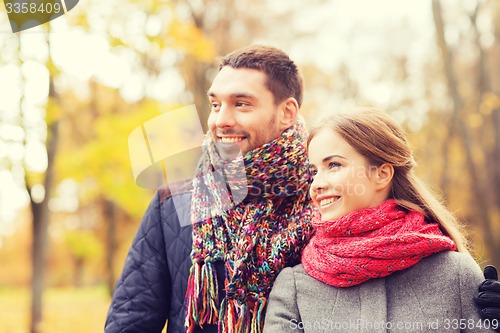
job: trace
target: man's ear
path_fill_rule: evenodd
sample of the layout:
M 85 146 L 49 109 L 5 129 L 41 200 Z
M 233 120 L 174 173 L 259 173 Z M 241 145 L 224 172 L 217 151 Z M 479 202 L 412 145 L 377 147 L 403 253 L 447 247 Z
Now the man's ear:
M 384 190 L 390 188 L 392 179 L 393 179 L 394 173 L 394 167 L 389 164 L 385 163 L 377 167 L 375 175 L 376 185 L 377 190 Z
M 290 97 L 283 101 L 280 105 L 280 110 L 277 112 L 281 112 L 280 118 L 280 129 L 284 131 L 288 128 L 294 125 L 297 120 L 298 113 L 299 109 L 298 103 L 294 97 Z

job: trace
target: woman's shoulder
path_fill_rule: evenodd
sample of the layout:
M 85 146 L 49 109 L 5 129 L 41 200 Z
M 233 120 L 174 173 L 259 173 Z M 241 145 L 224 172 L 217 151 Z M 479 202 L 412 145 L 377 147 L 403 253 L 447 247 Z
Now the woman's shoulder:
M 445 265 L 449 268 L 457 271 L 468 268 L 474 268 L 479 267 L 475 261 L 469 253 L 460 252 L 452 251 L 442 251 L 426 258 L 422 260 L 422 264 L 442 266 Z
M 276 279 L 275 284 L 286 285 L 295 289 L 299 290 L 304 288 L 308 289 L 313 285 L 317 283 L 322 284 L 322 283 L 316 280 L 309 275 L 305 270 L 302 264 L 298 264 L 291 267 L 284 267 L 278 275 Z
M 444 251 L 432 255 L 423 259 L 417 264 L 411 268 L 409 273 L 415 279 L 421 276 L 421 272 L 426 272 L 423 275 L 427 281 L 437 279 L 443 281 L 454 278 L 465 281 L 478 281 L 482 279 L 482 273 L 480 268 L 470 254 L 461 252 L 451 251 Z
M 288 279 L 292 277 L 295 279 L 296 275 L 297 276 L 307 275 L 306 271 L 304 270 L 303 265 L 299 263 L 299 264 L 296 265 L 283 268 L 279 274 L 278 273 L 278 278 L 282 278 L 285 277 Z

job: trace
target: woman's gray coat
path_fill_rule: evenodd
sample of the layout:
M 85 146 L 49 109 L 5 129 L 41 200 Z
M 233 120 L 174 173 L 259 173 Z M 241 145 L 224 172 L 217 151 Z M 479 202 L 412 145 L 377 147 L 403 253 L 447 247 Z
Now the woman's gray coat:
M 473 296 L 479 284 L 483 279 L 482 272 L 470 255 L 456 252 L 447 251 L 433 255 L 422 260 L 417 264 L 405 270 L 396 272 L 384 278 L 372 279 L 360 285 L 347 288 L 336 288 L 321 282 L 308 275 L 301 265 L 284 269 L 279 275 L 271 291 L 263 333 L 312 332 L 316 333 L 327 332 L 449 332 L 495 332 L 484 328 L 488 324 L 480 319 L 473 301 Z

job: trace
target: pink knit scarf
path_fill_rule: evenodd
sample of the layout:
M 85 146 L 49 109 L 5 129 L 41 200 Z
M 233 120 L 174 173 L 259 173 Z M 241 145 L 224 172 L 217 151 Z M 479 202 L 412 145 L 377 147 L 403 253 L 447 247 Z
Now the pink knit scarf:
M 330 285 L 338 287 L 347 287 L 360 284 L 370 279 L 384 277 L 394 272 L 408 268 L 414 265 L 424 258 L 434 253 L 447 250 L 456 250 L 456 246 L 453 241 L 442 233 L 437 223 L 428 223 L 422 213 L 414 211 L 408 212 L 397 204 L 394 200 L 390 199 L 375 207 L 355 211 L 334 221 L 321 221 L 319 216 L 311 222 L 317 231 L 303 251 L 302 264 L 307 273 L 318 280 Z

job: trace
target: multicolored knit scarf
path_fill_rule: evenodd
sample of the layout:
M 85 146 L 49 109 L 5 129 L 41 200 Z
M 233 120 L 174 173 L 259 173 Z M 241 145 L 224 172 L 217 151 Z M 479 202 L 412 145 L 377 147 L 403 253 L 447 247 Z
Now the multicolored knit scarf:
M 358 210 L 333 221 L 321 221 L 319 217 L 315 217 L 312 222 L 316 232 L 304 250 L 302 258 L 303 267 L 309 275 L 327 284 L 338 287 L 347 287 L 360 284 L 370 279 L 388 276 L 393 272 L 405 269 L 414 265 L 422 259 L 434 253 L 447 250 L 457 250 L 454 242 L 442 233 L 437 223 L 428 223 L 422 213 L 414 211 L 408 212 L 391 199 L 376 207 Z
M 311 218 L 315 213 L 308 196 L 309 179 L 305 141 L 307 134 L 302 124 L 297 124 L 284 131 L 280 137 L 229 162 L 222 161 L 209 134 L 203 147 L 204 153 L 195 177 L 191 208 L 193 227 L 192 265 L 186 295 L 187 308 L 186 327 L 188 332 L 192 332 L 196 325 L 218 324 L 219 332 L 229 333 L 236 332 L 256 333 L 262 330 L 266 302 L 273 283 L 277 275 L 284 267 L 298 264 L 304 247 L 312 235 Z M 225 299 L 219 300 L 215 261 L 223 261 L 225 265 Z

